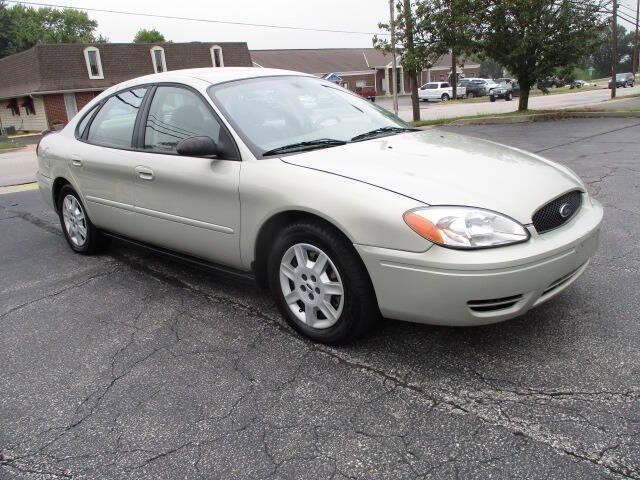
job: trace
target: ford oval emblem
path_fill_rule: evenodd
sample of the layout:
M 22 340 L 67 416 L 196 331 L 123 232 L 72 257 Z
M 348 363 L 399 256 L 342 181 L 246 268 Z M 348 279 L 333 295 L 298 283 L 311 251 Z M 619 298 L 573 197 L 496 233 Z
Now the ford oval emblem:
M 559 213 L 562 218 L 567 218 L 573 213 L 573 209 L 571 205 L 569 203 L 565 203 L 561 205 L 559 209 Z

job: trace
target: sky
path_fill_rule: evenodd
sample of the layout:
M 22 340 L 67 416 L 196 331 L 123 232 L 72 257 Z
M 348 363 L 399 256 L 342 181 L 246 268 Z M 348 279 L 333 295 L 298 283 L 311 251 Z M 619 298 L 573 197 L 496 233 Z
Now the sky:
M 49 0 L 50 3 L 70 6 L 141 12 L 175 16 L 257 23 L 353 31 L 378 32 L 377 24 L 381 21 L 386 21 L 389 13 L 388 0 L 188 0 L 165 2 L 154 0 L 111 0 L 107 2 L 95 0 Z M 119 15 L 105 13 L 89 12 L 90 17 L 98 21 L 98 32 L 113 42 L 130 42 L 139 28 L 158 29 L 169 40 L 176 42 L 201 41 L 211 42 L 246 41 L 251 49 L 289 48 L 352 47 L 372 47 L 372 35 L 294 31 L 232 25 L 210 24 L 194 22 Z M 47 3 L 47 0 L 33 0 Z
M 388 20 L 389 10 L 388 0 L 185 0 L 166 2 L 155 0 L 110 0 L 106 2 L 98 0 L 32 0 L 42 2 L 69 6 L 115 10 L 207 19 L 364 32 L 378 32 L 378 22 Z M 299 48 L 372 47 L 372 35 L 288 30 L 141 17 L 107 13 L 89 12 L 89 16 L 99 22 L 97 31 L 113 42 L 130 42 L 138 30 L 142 28 L 159 30 L 169 40 L 176 42 L 200 41 L 207 42 L 246 41 L 250 49 Z M 637 0 L 620 0 L 621 11 L 629 17 L 635 17 Z M 628 29 L 635 28 L 629 22 L 619 21 Z

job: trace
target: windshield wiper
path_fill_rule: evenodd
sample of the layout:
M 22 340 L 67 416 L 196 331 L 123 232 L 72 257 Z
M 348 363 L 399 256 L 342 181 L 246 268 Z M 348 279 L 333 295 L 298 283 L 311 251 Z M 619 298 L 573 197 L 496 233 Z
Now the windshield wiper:
M 399 133 L 406 132 L 414 131 L 418 131 L 417 129 L 404 127 L 386 126 L 387 127 L 382 127 L 356 136 L 351 139 L 352 142 L 355 142 L 389 134 Z
M 315 140 L 299 142 L 275 148 L 267 151 L 262 154 L 264 156 L 268 156 L 286 153 L 311 150 L 336 146 L 344 145 L 348 142 L 341 140 L 325 138 Z

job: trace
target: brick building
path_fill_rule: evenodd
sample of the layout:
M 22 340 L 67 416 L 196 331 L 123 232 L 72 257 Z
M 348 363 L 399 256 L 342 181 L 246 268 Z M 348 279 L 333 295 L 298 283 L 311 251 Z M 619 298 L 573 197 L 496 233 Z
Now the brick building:
M 304 72 L 320 76 L 335 74 L 342 79 L 341 84 L 355 92 L 359 87 L 374 86 L 379 95 L 390 95 L 390 80 L 392 76 L 392 56 L 374 48 L 338 48 L 336 49 L 293 49 L 271 50 L 252 50 L 251 55 L 254 66 L 266 68 L 278 68 Z M 446 81 L 451 73 L 451 55 L 444 55 L 432 67 L 422 71 L 419 80 L 420 84 L 432 81 Z M 400 94 L 411 93 L 411 88 L 408 76 L 406 76 L 398 58 L 397 78 L 398 84 L 398 90 Z M 457 70 L 467 77 L 477 77 L 480 73 L 480 65 L 466 61 Z
M 190 43 L 146 44 L 42 44 L 20 53 L 0 59 L 0 129 L 12 128 L 21 131 L 42 131 L 57 125 L 64 125 L 85 105 L 100 92 L 113 85 L 132 78 L 160 71 L 202 67 L 252 66 L 251 58 L 246 43 L 211 43 L 194 42 Z

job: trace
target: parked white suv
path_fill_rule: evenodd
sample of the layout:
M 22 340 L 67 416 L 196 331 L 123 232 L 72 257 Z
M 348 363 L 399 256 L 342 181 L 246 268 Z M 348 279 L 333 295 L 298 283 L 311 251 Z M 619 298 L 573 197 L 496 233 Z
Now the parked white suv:
M 420 87 L 418 94 L 420 101 L 447 101 L 453 98 L 453 88 L 449 82 L 430 82 Z M 457 91 L 457 98 L 463 98 L 466 94 L 466 88 L 458 86 Z

